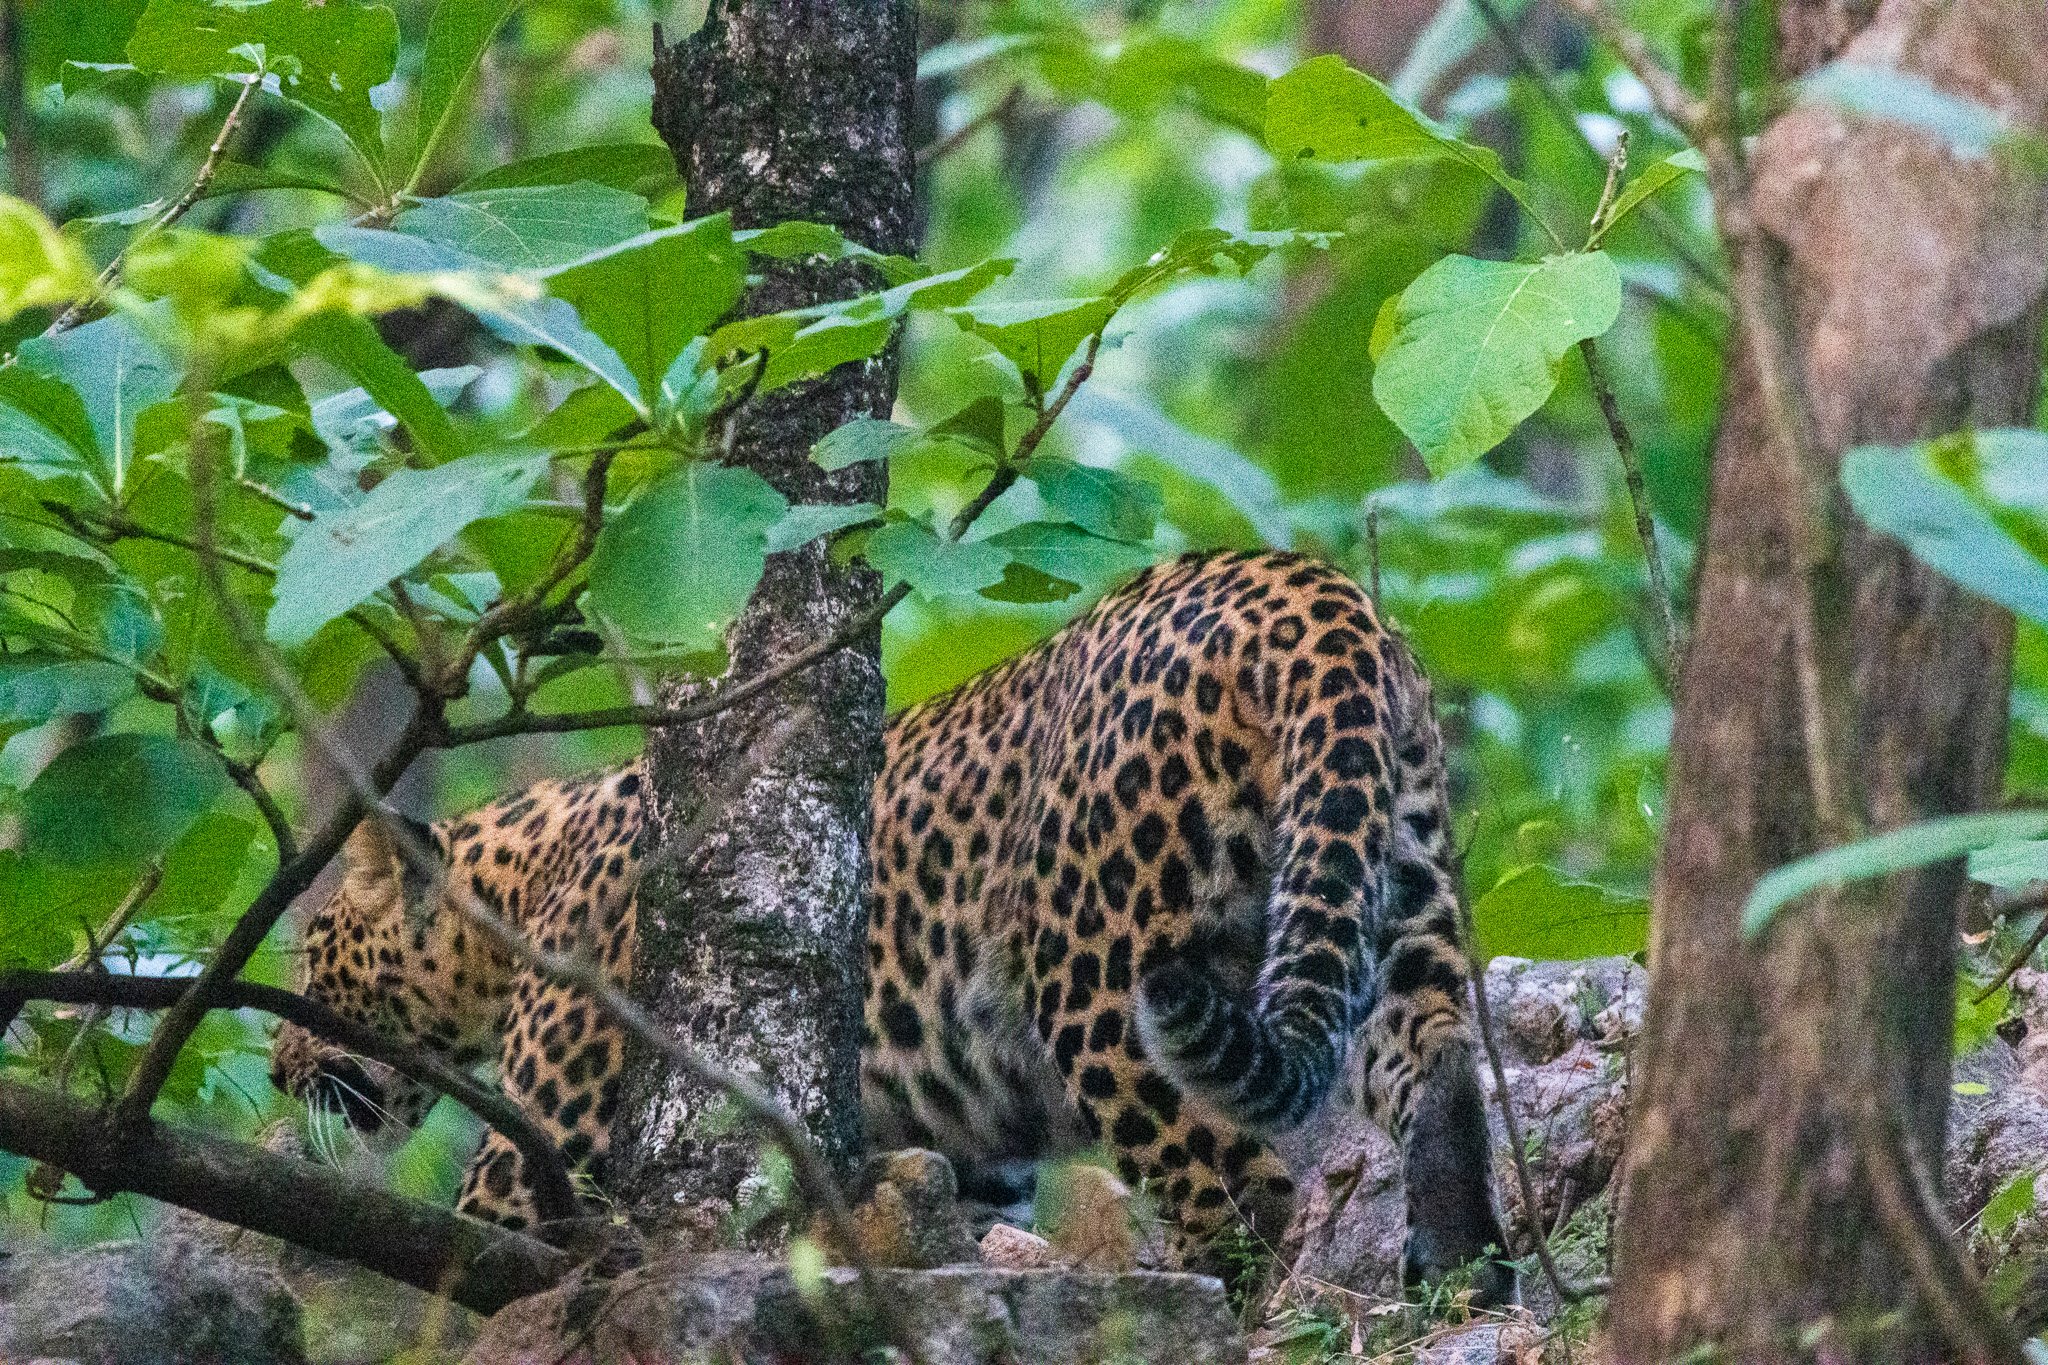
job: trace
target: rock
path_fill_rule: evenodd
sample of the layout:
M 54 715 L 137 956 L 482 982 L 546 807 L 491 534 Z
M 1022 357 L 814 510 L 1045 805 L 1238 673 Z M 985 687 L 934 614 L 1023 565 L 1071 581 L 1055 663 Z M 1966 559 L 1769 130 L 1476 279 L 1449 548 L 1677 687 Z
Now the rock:
M 926 1268 L 978 1261 L 978 1248 L 959 1207 L 956 1177 L 950 1163 L 941 1154 L 919 1148 L 873 1154 L 864 1164 L 855 1183 L 853 1218 L 861 1258 L 871 1265 L 913 1268 Z M 849 1259 L 823 1217 L 813 1218 L 810 1236 L 831 1253 Z
M 512 1304 L 494 1317 L 467 1359 L 473 1365 L 588 1365 L 619 1360 L 715 1360 L 780 1365 L 815 1365 L 852 1359 L 885 1342 L 861 1296 L 853 1271 L 835 1267 L 801 1289 L 785 1266 L 763 1257 L 724 1253 L 650 1263 L 608 1283 L 576 1276 L 553 1291 Z M 878 1284 L 901 1314 L 927 1365 L 993 1365 L 1021 1360 L 1040 1365 L 1074 1365 L 1124 1357 L 1150 1358 L 1159 1343 L 1171 1343 L 1175 1365 L 1237 1365 L 1246 1351 L 1219 1282 L 1209 1277 L 1151 1272 L 1114 1275 L 1077 1271 L 949 1267 L 935 1270 L 876 1270 Z
M 1160 1267 L 1164 1258 L 1164 1240 L 1155 1217 L 1140 1207 L 1131 1190 L 1116 1174 L 1100 1166 L 1076 1162 L 1053 1167 L 1041 1174 L 1036 1205 L 1040 1225 L 1047 1228 L 1047 1238 L 1060 1261 L 1081 1268 L 1107 1272 Z
M 1016 1270 L 1053 1268 L 1061 1263 L 1057 1252 L 1048 1240 L 1034 1233 L 1007 1224 L 999 1223 L 989 1229 L 979 1243 L 981 1259 L 988 1266 Z
M 299 1303 L 275 1276 L 226 1256 L 198 1241 L 174 1236 L 143 1242 L 108 1243 L 71 1251 L 24 1250 L 0 1259 L 0 1361 L 61 1365 L 155 1365 L 172 1360 L 205 1361 L 212 1365 L 296 1365 L 306 1360 Z

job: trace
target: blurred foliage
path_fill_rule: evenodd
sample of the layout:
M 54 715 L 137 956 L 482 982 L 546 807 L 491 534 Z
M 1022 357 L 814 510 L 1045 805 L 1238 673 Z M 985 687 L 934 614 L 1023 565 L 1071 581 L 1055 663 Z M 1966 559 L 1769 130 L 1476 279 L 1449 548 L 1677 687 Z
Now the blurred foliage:
M 1483 951 L 1569 957 L 1641 949 L 1671 720 L 1662 638 L 1617 460 L 1573 344 L 1599 336 L 1637 443 L 1672 582 L 1683 586 L 1702 525 L 1726 302 L 1696 163 L 1629 73 L 1555 15 L 1521 30 L 1546 79 L 1506 64 L 1467 0 L 1447 0 L 1399 70 L 1365 74 L 1306 48 L 1310 7 L 1370 0 L 930 0 L 919 80 L 923 246 L 916 261 L 879 257 L 809 224 L 749 232 L 693 215 L 647 120 L 652 25 L 688 32 L 702 8 L 612 0 L 15 1 L 22 18 L 0 115 L 0 843 L 0 965 L 49 965 L 97 950 L 113 970 L 185 971 L 204 959 L 276 864 L 275 841 L 224 765 L 259 771 L 299 822 L 314 794 L 287 700 L 211 599 L 190 550 L 204 493 L 226 545 L 263 567 L 232 582 L 314 704 L 341 705 L 380 655 L 371 634 L 461 633 L 499 599 L 539 585 L 568 535 L 593 447 L 625 437 L 598 552 L 573 583 L 595 629 L 490 644 L 459 716 L 617 705 L 660 669 L 708 670 L 767 553 L 823 536 L 914 588 L 883 632 L 891 704 L 928 697 L 1044 636 L 1135 565 L 1192 547 L 1279 545 L 1326 555 L 1373 585 L 1430 670 L 1454 749 L 1457 811 Z M 889 461 L 887 508 L 802 508 L 713 457 L 723 404 L 871 353 L 902 332 L 899 409 L 821 445 L 820 462 Z M 1909 476 L 1874 476 L 1863 513 L 1981 592 L 1986 538 L 2041 571 L 2041 510 L 2009 474 L 2015 432 L 1962 459 L 1953 447 L 1861 457 L 1913 462 Z M 162 1112 L 244 1135 L 288 1110 L 265 1080 L 263 1020 L 217 1014 L 186 1053 Z M 0 1069 L 61 1070 L 76 1088 L 119 1087 L 149 1021 L 37 1010 L 7 1037 Z M 544 774 L 617 760 L 639 737 L 615 730 L 486 744 L 439 762 L 436 805 L 454 811 Z M 797 313 L 733 321 L 727 311 L 765 261 L 822 255 L 867 261 L 874 293 Z M 2048 792 L 2048 640 L 2037 612 L 2022 630 L 2013 694 L 2013 794 Z M 1621 6 L 1696 85 L 1703 79 L 1707 0 Z M 71 1237 L 120 1231 L 143 1210 L 31 1204 L 14 1159 L 0 1156 L 8 1216 Z M 464 1122 L 443 1110 L 392 1166 L 401 1189 L 445 1199 Z M 1025 454 L 1017 481 L 957 544 L 945 529 L 1000 464 Z M 1094 369 L 1041 446 L 1018 445 L 1087 352 Z M 1914 116 L 1996 148 L 1977 111 L 1917 102 Z M 1745 46 L 1745 93 L 1765 107 L 1771 55 L 1761 27 Z M 109 942 L 91 940 L 139 881 L 162 879 Z M 1811 97 L 1882 107 L 1862 77 L 1819 84 Z M 288 981 L 292 943 L 282 931 L 251 974 Z M 226 123 L 226 150 L 187 213 L 173 217 Z M 1626 133 L 1632 173 L 1605 199 L 1609 156 Z M 69 303 L 94 320 L 52 331 Z

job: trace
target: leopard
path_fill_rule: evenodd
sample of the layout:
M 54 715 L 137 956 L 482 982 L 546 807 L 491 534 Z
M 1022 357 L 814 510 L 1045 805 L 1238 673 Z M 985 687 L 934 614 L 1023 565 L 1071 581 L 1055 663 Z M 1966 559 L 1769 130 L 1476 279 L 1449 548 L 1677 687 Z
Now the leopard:
M 871 1145 L 936 1149 L 971 1177 L 1074 1153 L 1100 1152 L 1155 1205 L 1183 1264 L 1212 1269 L 1229 1242 L 1273 1248 L 1286 1236 L 1301 1178 L 1336 1110 L 1361 1107 L 1397 1144 L 1406 1187 L 1405 1282 L 1467 1274 L 1477 1302 L 1506 1303 L 1519 1293 L 1494 1197 L 1442 738 L 1426 673 L 1363 587 L 1330 563 L 1288 551 L 1194 553 L 1147 569 L 1036 646 L 889 720 L 872 796 L 860 1095 Z M 463 912 L 456 890 L 471 894 L 546 953 L 586 952 L 622 987 L 631 980 L 637 873 L 648 857 L 646 760 L 591 778 L 543 783 L 467 816 L 413 830 L 443 862 L 447 885 L 414 871 L 375 820 L 350 836 L 342 883 L 306 925 L 302 990 L 340 1012 L 465 1067 L 495 1059 L 502 1085 L 600 1185 L 626 1056 L 620 1027 L 580 992 L 521 962 Z M 272 1047 L 276 1086 L 360 1129 L 417 1124 L 432 1093 L 288 1023 Z M 467 1167 L 457 1209 L 513 1229 L 537 1218 L 518 1150 L 493 1131 Z

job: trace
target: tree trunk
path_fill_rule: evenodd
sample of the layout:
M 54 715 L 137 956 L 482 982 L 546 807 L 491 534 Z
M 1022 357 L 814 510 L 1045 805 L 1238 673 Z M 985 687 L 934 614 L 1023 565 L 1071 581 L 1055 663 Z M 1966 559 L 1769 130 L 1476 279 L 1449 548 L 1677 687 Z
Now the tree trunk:
M 1775 121 L 1754 149 L 1751 207 L 1764 250 L 1782 253 L 1791 356 L 1810 396 L 1810 428 L 1837 533 L 1815 580 L 1801 578 L 1787 531 L 1784 452 L 1759 394 L 1754 335 L 1733 338 L 1693 635 L 1678 693 L 1666 838 L 1656 884 L 1650 1008 L 1638 1050 L 1609 1330 L 1615 1362 L 1664 1362 L 1713 1345 L 1727 1361 L 1935 1359 L 1928 1280 L 1916 1281 L 1873 1178 L 1872 1116 L 1895 1124 L 1938 1179 L 1948 1105 L 1957 923 L 1966 883 L 1956 863 L 1808 899 L 1747 944 L 1736 927 L 1744 899 L 1761 874 L 1824 843 L 1796 683 L 1792 604 L 1819 582 L 1815 659 L 1825 694 L 1838 698 L 1840 751 L 1827 756 L 1851 823 L 1874 831 L 1996 804 L 2003 770 L 2012 622 L 1855 521 L 1832 477 L 1847 447 L 2030 421 L 2036 391 L 2048 216 L 2042 181 L 1988 158 L 1968 159 L 1905 127 L 1804 104 Z M 2034 128 L 2048 122 L 2048 17 L 2037 0 L 1888 0 L 1874 12 L 1825 0 L 1779 0 L 1787 75 L 1835 58 L 1894 67 Z
M 869 790 L 879 759 L 883 699 L 878 632 L 790 682 L 696 727 L 664 730 L 650 743 L 656 847 L 674 840 L 721 787 L 744 781 L 713 815 L 695 856 L 648 879 L 640 896 L 635 997 L 677 1036 L 729 1067 L 757 1075 L 807 1127 L 830 1161 L 843 1168 L 859 1151 L 858 1060 Z M 911 251 L 913 157 L 909 144 L 916 22 L 911 0 L 715 0 L 701 32 L 656 54 L 654 122 L 684 173 L 692 216 L 728 210 L 739 228 L 802 218 L 825 223 L 883 252 Z M 730 1207 L 755 1165 L 753 1142 L 724 1132 L 722 1099 L 645 1060 L 631 1069 L 617 1124 L 612 1188 L 650 1226 L 706 1226 L 704 1215 Z M 886 473 L 872 462 L 829 474 L 808 459 L 813 442 L 851 418 L 889 415 L 897 377 L 893 354 L 756 402 L 743 413 L 732 460 L 761 474 L 793 503 L 885 501 Z M 833 632 L 876 600 L 880 584 L 868 569 L 834 566 L 819 544 L 773 557 L 751 605 L 729 634 L 730 678 L 746 678 Z M 875 285 L 858 267 L 771 267 L 745 305 L 756 312 L 798 307 Z M 673 703 L 699 695 L 703 688 L 671 684 L 663 693 Z

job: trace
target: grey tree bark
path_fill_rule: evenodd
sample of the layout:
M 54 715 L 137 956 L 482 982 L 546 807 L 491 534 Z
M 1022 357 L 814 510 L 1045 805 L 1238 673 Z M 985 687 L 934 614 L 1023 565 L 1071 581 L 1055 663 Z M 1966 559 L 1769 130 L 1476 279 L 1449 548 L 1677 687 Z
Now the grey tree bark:
M 862 1141 L 857 1084 L 869 790 L 879 759 L 883 696 L 877 632 L 794 679 L 699 726 L 666 730 L 653 740 L 650 809 L 661 838 L 671 840 L 696 817 L 709 792 L 751 771 L 736 797 L 722 804 L 692 858 L 649 879 L 640 896 L 635 997 L 672 1033 L 731 1068 L 755 1074 L 803 1123 L 829 1159 L 844 1170 Z M 701 31 L 656 53 L 654 122 L 683 171 L 692 215 L 728 210 L 739 228 L 801 218 L 825 223 L 883 252 L 912 251 L 914 156 L 909 142 L 915 63 L 915 9 L 911 0 L 714 0 Z M 725 1132 L 723 1100 L 643 1060 L 631 1068 L 616 1125 L 610 1186 L 647 1227 L 690 1235 L 734 1205 L 755 1164 L 754 1143 Z M 893 354 L 761 400 L 742 413 L 731 461 L 757 471 L 794 503 L 884 501 L 886 473 L 875 463 L 827 474 L 807 458 L 813 442 L 851 418 L 889 415 L 897 379 Z M 877 599 L 880 583 L 867 568 L 835 566 L 818 545 L 772 557 L 756 597 L 729 635 L 730 678 L 747 678 L 834 631 Z M 754 312 L 801 306 L 874 286 L 858 267 L 803 265 L 771 269 L 743 305 Z M 677 703 L 703 693 L 704 685 L 669 685 L 664 698 Z
M 1789 356 L 1811 400 L 1807 424 L 1831 535 L 1810 575 L 1801 561 L 1787 479 L 1802 477 L 1759 386 L 1759 334 L 1732 337 L 1692 642 L 1677 692 L 1667 831 L 1656 884 L 1649 1014 L 1638 1049 L 1609 1324 L 1611 1360 L 1827 1361 L 1898 1362 L 1942 1359 L 1934 1329 L 1962 1341 L 1969 1299 L 1906 1232 L 1897 1154 L 1915 1149 L 1937 1182 L 1948 1111 L 1957 924 L 1966 884 L 1955 863 L 1807 898 L 1753 943 L 1737 932 L 1743 900 L 1762 872 L 1848 834 L 1996 804 L 2003 772 L 2012 622 L 1860 524 L 1838 494 L 1834 470 L 1847 447 L 2030 421 L 2038 385 L 2044 287 L 2048 287 L 2048 192 L 2040 179 L 1990 158 L 1972 160 L 1905 126 L 1802 103 L 1764 130 L 1750 161 L 1754 249 L 1778 256 Z M 2036 0 L 1888 0 L 1873 8 L 1819 0 L 1779 0 L 1782 63 L 1792 76 L 1836 58 L 1894 67 L 2033 128 L 2048 126 L 2048 17 Z M 1812 603 L 1821 724 L 1808 726 L 1795 616 Z M 1814 757 L 1825 747 L 1846 829 L 1828 831 Z

